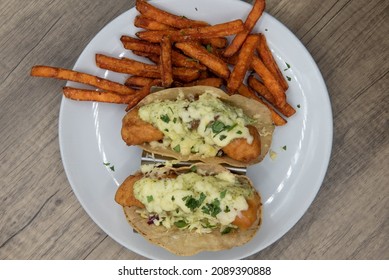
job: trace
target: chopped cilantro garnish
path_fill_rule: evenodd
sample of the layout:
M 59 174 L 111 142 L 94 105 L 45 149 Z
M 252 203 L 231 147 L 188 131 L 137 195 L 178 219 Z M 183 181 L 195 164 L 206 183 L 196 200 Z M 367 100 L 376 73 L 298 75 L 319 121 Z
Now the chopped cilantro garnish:
M 206 197 L 207 196 L 203 193 L 201 193 L 199 199 L 196 199 L 191 196 L 189 196 L 184 200 L 186 201 L 185 204 L 191 211 L 193 211 L 200 206 L 204 201 Z
M 195 10 L 198 11 L 198 10 L 195 6 Z
M 203 213 L 211 215 L 212 217 L 216 217 L 216 215 L 220 213 L 222 211 L 220 207 L 220 202 L 216 197 L 212 203 L 206 203 L 206 205 L 201 208 Z
M 164 129 L 164 131 L 169 132 L 169 130 L 168 129 Z
M 287 146 L 286 145 L 281 148 L 286 151 L 287 150 Z
M 183 228 L 187 226 L 188 225 L 184 220 L 180 220 L 176 222 L 175 221 L 174 225 L 179 228 Z
M 224 135 L 222 135 L 218 138 L 222 141 L 228 137 Z
M 173 121 L 173 123 L 176 123 L 177 119 L 178 118 L 174 118 Z
M 166 114 L 164 115 L 162 115 L 160 116 L 161 120 L 165 122 L 165 123 L 169 123 L 170 121 L 170 119 L 168 115 Z
M 235 132 L 240 135 L 241 133 L 242 135 L 242 131 L 238 130 L 240 131 Z
M 190 169 L 191 172 L 196 172 L 197 170 L 197 166 L 192 166 Z
M 219 121 L 215 121 L 214 123 L 213 121 L 212 127 L 212 131 L 215 133 L 219 133 L 225 129 L 225 124 L 223 122 Z
M 174 147 L 173 150 L 178 153 L 180 152 L 180 145 L 178 145 Z
M 175 197 L 173 195 L 171 198 L 172 201 L 175 201 Z
M 149 196 L 147 196 L 147 202 L 149 203 L 154 200 L 153 196 L 151 195 Z
M 220 197 L 222 200 L 225 196 L 227 192 L 227 190 L 225 190 L 220 193 Z
M 265 30 L 266 31 L 268 31 L 267 27 Z
M 230 212 L 230 209 L 227 204 L 224 211 L 226 213 Z
M 286 77 L 288 81 L 291 81 L 291 77 L 287 76 Z
M 233 124 L 235 125 L 229 126 L 227 125 L 226 127 L 227 131 L 231 131 L 233 129 L 237 126 L 237 123 Z
M 221 233 L 222 235 L 230 233 L 232 229 L 231 227 L 226 227 Z
M 284 69 L 285 72 L 287 70 L 290 69 L 290 65 L 289 64 L 285 62 L 285 63 L 287 67 L 287 68 Z
M 113 171 L 115 171 L 115 169 L 114 165 L 110 166 L 112 164 L 108 162 L 103 162 L 104 165 L 108 167 Z
M 300 104 L 299 105 L 298 103 L 297 108 L 300 108 Z
M 209 43 L 206 47 L 207 51 L 210 53 L 212 53 L 213 50 L 211 45 Z

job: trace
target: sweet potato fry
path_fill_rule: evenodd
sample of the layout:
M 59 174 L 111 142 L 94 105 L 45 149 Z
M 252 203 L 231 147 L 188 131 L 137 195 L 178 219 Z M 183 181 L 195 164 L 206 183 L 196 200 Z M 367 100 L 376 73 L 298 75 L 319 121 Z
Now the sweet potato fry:
M 143 28 L 147 30 L 174 30 L 175 28 L 153 20 L 145 17 L 141 15 L 138 15 L 135 19 L 134 24 L 136 27 Z M 226 38 L 222 37 L 218 38 L 208 38 L 200 40 L 202 44 L 206 44 L 205 45 L 209 44 L 213 47 L 218 48 L 222 48 L 226 47 L 228 42 Z
M 144 63 L 133 60 L 128 58 L 124 59 L 120 59 L 107 56 L 100 54 L 96 54 L 96 63 L 98 67 L 116 72 L 148 77 L 155 78 L 160 78 L 160 70 L 158 66 Z
M 200 74 L 200 70 L 192 68 L 177 67 L 173 67 L 172 72 L 173 70 L 173 77 L 178 79 L 182 81 L 183 82 L 190 82 L 195 80 L 199 78 Z
M 120 39 L 123 44 L 124 48 L 134 51 L 139 51 L 147 53 L 151 53 L 160 55 L 161 51 L 160 45 L 151 43 L 147 41 L 143 40 L 139 40 L 139 39 L 128 36 L 123 35 Z
M 55 67 L 44 66 L 34 66 L 31 70 L 31 76 L 41 77 L 54 78 L 76 82 L 94 86 L 100 89 L 114 92 L 125 95 L 130 94 L 134 94 L 135 90 L 127 87 L 127 86 L 108 80 L 99 77 L 84 73 L 76 71 Z
M 242 84 L 241 84 L 237 91 L 238 93 L 239 94 L 245 97 L 253 99 L 267 106 L 271 113 L 271 117 L 273 122 L 276 126 L 281 126 L 286 124 L 287 122 L 284 118 L 277 113 L 270 105 L 265 102 L 259 97 L 249 88 L 246 85 Z
M 210 86 L 219 88 L 222 86 L 223 82 L 224 81 L 220 78 L 203 78 L 205 79 L 200 79 L 193 81 L 194 82 L 184 84 L 183 86 L 187 87 L 192 86 L 199 86 L 197 85 Z
M 135 97 L 138 93 L 133 94 L 129 95 L 122 95 L 112 92 L 106 92 L 91 90 L 74 88 L 72 87 L 64 87 L 63 90 L 64 96 L 70 99 L 81 101 L 87 101 L 104 102 L 109 103 L 126 104 Z
M 209 38 L 201 39 L 200 42 L 205 45 L 209 45 L 208 44 L 215 48 L 225 48 L 227 46 L 228 42 L 226 38 L 222 37 L 217 37 L 219 38 Z
M 281 107 L 277 105 L 275 99 L 273 95 L 262 83 L 252 76 L 249 76 L 248 81 L 249 86 L 252 88 L 261 96 L 268 102 L 272 105 L 281 113 L 287 117 L 293 116 L 292 115 L 296 112 L 294 108 L 289 104 L 286 101 L 285 105 L 281 106 Z
M 157 65 L 152 65 L 140 62 L 127 58 L 120 59 L 103 55 L 101 54 L 96 54 L 96 63 L 98 67 L 116 72 L 152 78 L 161 78 L 160 67 Z M 200 70 L 191 68 L 173 67 L 173 77 L 177 78 L 185 82 L 190 82 L 198 78 L 200 74 Z
M 138 51 L 132 51 L 134 54 L 142 57 L 148 58 L 149 60 L 157 65 L 160 63 L 160 55 Z
M 162 87 L 170 87 L 173 81 L 172 66 L 172 50 L 171 43 L 169 37 L 166 36 L 162 38 L 161 43 L 161 48 L 160 63 Z
M 289 86 L 278 66 L 268 46 L 266 38 L 263 34 L 259 34 L 261 38 L 259 45 L 257 47 L 257 51 L 259 56 L 265 65 L 268 69 L 278 81 L 281 86 L 284 90 L 285 91 L 287 90 Z
M 125 110 L 128 111 L 132 109 L 135 106 L 145 97 L 149 94 L 150 94 L 151 87 L 154 85 L 154 81 L 152 81 L 146 85 L 140 90 L 135 94 L 131 96 L 132 98 L 127 102 L 127 106 Z
M 188 42 L 175 43 L 175 47 L 183 51 L 187 55 L 199 61 L 204 65 L 208 67 L 212 72 L 224 79 L 228 79 L 230 72 L 226 63 L 222 60 L 216 56 L 209 52 L 202 46 L 200 44 Z
M 252 57 L 252 61 L 251 65 L 253 69 L 259 76 L 262 80 L 270 92 L 274 97 L 275 101 L 275 105 L 279 106 L 280 108 L 284 106 L 286 103 L 286 96 L 284 91 L 278 82 L 278 81 L 273 75 L 266 67 L 260 59 L 255 55 Z
M 157 55 L 161 55 L 161 49 L 160 45 L 154 44 L 146 41 L 131 37 L 127 36 L 121 36 L 121 40 L 125 48 L 131 50 L 136 54 L 141 56 L 145 56 L 157 64 L 155 56 L 149 56 L 136 53 L 136 52 L 149 53 Z M 172 63 L 174 66 L 181 67 L 194 68 L 202 70 L 206 70 L 206 67 L 197 62 L 190 58 L 185 56 L 176 50 L 172 50 Z M 159 61 L 159 56 L 158 59 Z
M 259 35 L 252 34 L 247 37 L 238 55 L 237 62 L 227 82 L 227 89 L 230 94 L 233 94 L 239 87 L 243 83 L 246 73 L 250 66 L 253 55 L 256 48 L 259 43 L 260 39 Z
M 198 61 L 194 59 L 184 55 L 181 53 L 173 49 L 172 52 L 172 64 L 177 67 L 180 67 L 193 68 L 205 71 L 206 69 L 207 68 Z
M 129 87 L 143 87 L 151 83 L 154 85 L 162 86 L 161 81 L 160 79 L 156 79 L 138 76 L 131 76 L 127 78 L 125 82 L 125 85 Z
M 198 40 L 208 38 L 215 38 L 227 36 L 239 33 L 244 29 L 243 22 L 240 20 L 236 20 L 227 22 L 210 26 L 192 28 L 177 30 L 169 30 L 147 31 L 142 31 L 135 33 L 139 38 L 147 41 L 155 43 L 160 42 L 163 36 L 170 36 L 171 42 Z
M 252 30 L 256 23 L 258 21 L 262 14 L 265 8 L 265 0 L 256 0 L 254 3 L 252 8 L 244 24 L 244 30 L 237 34 L 234 38 L 231 43 L 226 49 L 224 52 L 224 56 L 229 57 L 236 53 L 242 45 L 245 40 L 247 36 Z
M 136 15 L 134 22 L 134 26 L 138 27 L 139 28 L 143 28 L 149 30 L 162 30 L 173 29 L 173 27 L 167 25 L 162 23 L 146 17 L 142 15 L 138 15 L 137 17 Z
M 178 16 L 167 12 L 156 7 L 151 5 L 150 3 L 143 0 L 136 0 L 136 9 L 144 16 L 148 18 L 156 20 L 162 23 L 173 27 L 182 29 L 183 28 L 188 28 L 208 25 L 208 23 L 201 21 L 192 20 L 187 18 L 183 16 Z

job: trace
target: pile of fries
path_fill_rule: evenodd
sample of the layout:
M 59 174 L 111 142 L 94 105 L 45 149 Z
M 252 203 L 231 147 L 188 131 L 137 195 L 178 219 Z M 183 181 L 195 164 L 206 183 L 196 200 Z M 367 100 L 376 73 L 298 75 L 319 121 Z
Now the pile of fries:
M 286 102 L 286 93 L 288 85 L 274 59 L 263 34 L 253 34 L 252 29 L 260 18 L 265 8 L 265 0 L 256 0 L 244 23 L 241 19 L 214 25 L 180 16 L 171 14 L 156 7 L 144 0 L 136 0 L 136 8 L 140 14 L 134 19 L 134 25 L 145 30 L 136 33 L 137 38 L 124 35 L 120 38 L 124 48 L 130 50 L 136 55 L 149 59 L 151 63 L 145 63 L 128 58 L 118 58 L 96 53 L 96 65 L 100 68 L 129 75 L 124 85 L 85 73 L 61 68 L 46 66 L 34 66 L 31 71 L 32 76 L 57 78 L 95 86 L 97 90 L 80 89 L 71 87 L 63 87 L 63 93 L 67 98 L 83 101 L 92 101 L 127 104 L 127 112 L 149 93 L 152 85 L 166 88 L 202 85 L 217 87 L 225 86 L 228 94 L 240 94 L 246 97 L 254 99 L 266 105 L 271 111 L 273 122 L 279 126 L 287 123 L 284 117 L 290 117 L 295 113 L 295 109 Z M 230 44 L 224 36 L 234 36 Z

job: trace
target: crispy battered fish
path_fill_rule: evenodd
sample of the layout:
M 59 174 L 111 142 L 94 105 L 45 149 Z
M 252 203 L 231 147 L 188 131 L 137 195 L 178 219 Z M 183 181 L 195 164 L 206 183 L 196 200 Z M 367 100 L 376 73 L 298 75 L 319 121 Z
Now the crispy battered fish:
M 162 140 L 165 135 L 151 124 L 144 121 L 140 118 L 138 112 L 139 108 L 135 108 L 128 113 L 126 115 L 123 119 L 121 132 L 123 140 L 129 145 L 140 145 L 144 143 L 149 143 L 149 142 Z

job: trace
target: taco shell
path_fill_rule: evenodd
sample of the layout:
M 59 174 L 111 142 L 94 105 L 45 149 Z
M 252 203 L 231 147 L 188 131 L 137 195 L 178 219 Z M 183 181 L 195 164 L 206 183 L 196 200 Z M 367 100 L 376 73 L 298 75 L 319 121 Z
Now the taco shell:
M 146 219 L 136 211 L 140 209 L 135 206 L 127 207 L 123 207 L 126 219 L 133 228 L 146 239 L 152 243 L 161 247 L 177 255 L 186 256 L 191 256 L 203 251 L 215 251 L 226 250 L 236 246 L 240 246 L 250 241 L 254 236 L 258 230 L 261 223 L 261 217 L 262 205 L 260 196 L 249 179 L 245 176 L 241 175 L 235 175 L 239 180 L 243 180 L 252 191 L 253 199 L 255 199 L 259 206 L 256 213 L 256 220 L 251 227 L 245 230 L 237 229 L 227 234 L 222 234 L 218 228 L 209 233 L 199 233 L 186 229 L 179 229 L 175 227 L 168 229 L 163 226 L 157 226 L 153 224 L 149 225 Z M 197 172 L 209 174 L 216 174 L 227 170 L 219 165 L 213 165 L 200 163 L 196 164 Z M 182 173 L 188 172 L 191 167 L 183 167 L 179 168 L 172 168 L 175 172 Z M 125 185 L 130 176 L 122 183 Z
M 213 157 L 205 157 L 195 154 L 183 155 L 168 148 L 160 146 L 156 146 L 152 147 L 149 143 L 145 143 L 138 146 L 146 151 L 182 161 L 200 161 L 213 164 L 227 164 L 240 167 L 248 166 L 262 161 L 268 152 L 270 147 L 274 128 L 269 109 L 264 105 L 252 99 L 249 99 L 240 95 L 228 95 L 223 91 L 215 87 L 203 86 L 196 86 L 192 87 L 172 88 L 153 93 L 144 98 L 135 108 L 140 108 L 140 107 L 157 101 L 172 100 L 176 100 L 179 94 L 183 94 L 184 98 L 191 99 L 204 93 L 205 92 L 210 92 L 216 95 L 220 99 L 232 105 L 242 109 L 247 116 L 255 120 L 254 125 L 261 137 L 261 152 L 260 156 L 248 162 L 242 162 L 231 158 L 226 155 Z M 127 122 L 126 115 L 123 120 L 123 127 L 125 127 Z

